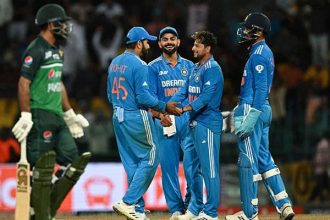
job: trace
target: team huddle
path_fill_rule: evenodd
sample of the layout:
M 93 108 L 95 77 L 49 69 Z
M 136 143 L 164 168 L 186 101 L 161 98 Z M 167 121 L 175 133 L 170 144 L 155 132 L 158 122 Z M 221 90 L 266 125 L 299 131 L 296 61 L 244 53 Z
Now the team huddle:
M 218 208 L 220 204 L 220 145 L 224 118 L 220 108 L 224 85 L 224 79 L 221 67 L 213 56 L 217 43 L 216 37 L 210 31 L 198 31 L 192 37 L 194 41 L 192 50 L 196 63 L 179 56 L 180 36 L 176 29 L 168 26 L 159 31 L 159 37 L 151 35 L 142 27 L 133 27 L 128 31 L 125 42 L 127 50 L 113 59 L 108 69 L 107 96 L 114 109 L 113 122 L 120 157 L 127 175 L 128 187 L 122 199 L 113 205 L 113 210 L 131 220 L 147 220 L 143 197 L 153 179 L 158 165 L 161 167 L 163 191 L 172 220 L 208 220 L 218 219 Z M 33 168 L 30 219 L 42 220 L 55 219 L 56 211 L 70 190 L 82 174 L 91 156 L 89 152 L 79 155 L 73 138 L 84 136 L 83 129 L 89 123 L 82 115 L 76 114 L 70 105 L 61 77 L 63 65 L 63 52 L 59 43 L 67 38 L 71 31 L 70 19 L 60 5 L 48 4 L 37 10 L 36 23 L 40 28 L 40 34 L 29 46 L 25 53 L 19 84 L 18 94 L 21 116 L 13 129 L 13 133 L 20 142 L 27 140 L 27 158 Z M 239 220 L 258 219 L 258 199 L 257 194 L 258 182 L 262 180 L 279 214 L 280 220 L 291 220 L 295 215 L 278 168 L 274 162 L 269 149 L 269 132 L 272 116 L 272 111 L 268 100 L 273 78 L 275 65 L 272 52 L 265 42 L 265 37 L 270 31 L 270 21 L 266 15 L 258 12 L 247 15 L 237 32 L 241 44 L 247 46 L 249 54 L 242 77 L 239 102 L 230 115 L 232 132 L 237 136 L 239 152 L 238 159 L 241 205 L 242 211 L 226 216 L 226 220 Z M 162 52 L 160 56 L 148 64 L 143 61 L 150 48 L 149 41 L 158 41 L 158 45 Z M 178 174 L 181 148 L 183 152 L 183 165 L 187 186 L 186 195 L 181 195 Z M 61 167 L 52 178 L 55 163 Z M 206 197 L 203 201 L 203 181 L 206 188 Z

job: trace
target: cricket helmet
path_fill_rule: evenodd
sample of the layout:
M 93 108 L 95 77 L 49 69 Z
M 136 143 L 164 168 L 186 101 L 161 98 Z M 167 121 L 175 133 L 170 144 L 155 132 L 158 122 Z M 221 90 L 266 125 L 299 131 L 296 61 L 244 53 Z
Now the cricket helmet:
M 36 15 L 35 22 L 36 26 L 41 26 L 49 23 L 53 23 L 54 25 L 53 29 L 51 31 L 57 36 L 65 39 L 68 37 L 72 30 L 72 24 L 67 21 L 71 19 L 72 18 L 67 16 L 65 10 L 60 5 L 56 4 L 46 4 L 39 9 Z
M 261 32 L 265 35 L 269 34 L 271 30 L 271 24 L 269 18 L 264 14 L 260 12 L 255 12 L 248 15 L 247 15 L 243 22 L 240 25 L 240 26 L 237 31 L 237 34 L 240 39 L 239 43 L 242 43 L 248 41 L 255 40 L 260 37 L 260 34 L 257 32 Z
M 37 12 L 35 20 L 35 24 L 39 26 L 48 23 L 58 21 L 66 21 L 71 19 L 71 18 L 67 16 L 64 9 L 60 5 L 56 4 L 47 4 L 43 6 L 37 11 Z

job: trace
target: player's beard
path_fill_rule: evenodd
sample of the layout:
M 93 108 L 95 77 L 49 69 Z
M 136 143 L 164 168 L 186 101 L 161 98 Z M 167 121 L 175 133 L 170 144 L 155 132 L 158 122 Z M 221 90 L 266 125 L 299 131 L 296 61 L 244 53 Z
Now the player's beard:
M 142 60 L 146 60 L 148 57 L 150 49 L 147 49 L 143 44 L 142 49 L 142 53 L 141 58 Z
M 178 46 L 173 44 L 170 45 L 173 46 L 174 46 L 173 49 L 170 50 L 166 49 L 166 45 L 167 47 L 168 45 L 169 44 L 165 45 L 162 47 L 162 51 L 166 54 L 170 56 L 175 53 L 178 49 Z
M 67 43 L 67 38 L 62 37 L 61 35 L 55 34 L 54 33 L 55 40 L 56 38 L 56 43 L 62 46 L 65 46 Z

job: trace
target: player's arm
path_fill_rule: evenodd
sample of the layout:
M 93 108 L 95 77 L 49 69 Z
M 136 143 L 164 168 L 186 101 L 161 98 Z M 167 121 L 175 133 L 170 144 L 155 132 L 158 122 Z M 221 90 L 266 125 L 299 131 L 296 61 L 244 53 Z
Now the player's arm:
M 67 111 L 72 108 L 70 104 L 66 89 L 62 81 L 61 85 L 62 89 L 61 88 L 62 96 L 62 105 L 63 111 Z
M 19 79 L 18 86 L 18 100 L 21 112 L 21 116 L 17 122 L 14 126 L 12 130 L 13 133 L 18 140 L 20 142 L 21 142 L 26 138 L 30 131 L 33 125 L 32 116 L 31 112 L 30 111 L 30 87 L 31 81 L 23 76 L 22 75 Z
M 70 131 L 71 135 L 75 138 L 79 138 L 83 136 L 84 134 L 83 128 L 89 126 L 89 123 L 85 117 L 80 114 L 76 114 L 72 108 L 70 104 L 66 89 L 63 83 L 62 84 L 62 91 L 61 89 L 62 95 L 62 106 L 64 113 L 64 117 L 63 117 Z
M 221 76 L 221 69 L 218 67 L 212 67 L 214 68 L 207 69 L 204 74 L 203 77 L 203 85 L 201 89 L 201 94 L 192 102 L 185 108 L 182 110 L 191 110 L 198 111 L 209 103 L 213 97 L 213 93 L 215 92 L 217 86 L 223 85 L 223 79 Z M 188 106 L 190 105 L 191 107 Z
M 254 81 L 254 89 L 253 87 L 254 93 L 254 97 L 253 102 L 251 107 L 261 111 L 261 108 L 265 101 L 268 96 L 267 74 L 267 62 L 265 58 L 259 55 L 255 55 L 251 57 L 251 68 Z
M 158 89 L 158 73 L 157 69 L 155 65 L 150 65 L 149 63 L 148 68 L 148 81 L 149 89 L 150 93 L 156 97 L 157 97 Z
M 253 86 L 254 93 L 254 97 L 253 102 L 249 111 L 245 117 L 241 125 L 237 129 L 235 124 L 235 134 L 241 138 L 245 138 L 251 135 L 254 129 L 255 124 L 258 120 L 261 113 L 261 108 L 264 103 L 268 95 L 267 80 L 267 63 L 266 59 L 259 55 L 254 55 L 250 57 L 250 66 L 253 77 L 254 83 L 254 88 Z
M 156 97 L 157 97 L 157 93 L 158 87 L 157 89 L 158 82 L 158 78 L 157 69 L 155 65 L 149 64 L 148 67 L 148 81 L 149 89 L 150 93 Z M 162 113 L 153 109 L 149 109 L 149 111 L 151 114 L 153 118 L 161 119 L 160 118 L 160 117 Z
M 142 65 L 144 66 L 139 67 L 134 75 L 134 84 L 136 96 L 138 104 L 139 104 L 146 107 L 147 108 L 151 108 L 157 111 L 161 112 L 165 112 L 165 103 L 161 101 L 158 100 L 155 96 L 151 95 L 150 91 L 149 90 L 148 71 L 148 66 L 146 65 Z
M 21 112 L 30 112 L 30 88 L 31 80 L 23 76 L 22 75 L 19 79 L 18 84 L 18 99 L 19 105 Z
M 23 64 L 21 68 L 21 75 L 18 82 L 18 100 L 21 112 L 21 116 L 14 126 L 12 130 L 13 134 L 17 138 L 19 142 L 22 142 L 28 135 L 33 125 L 32 116 L 30 106 L 30 87 L 31 83 L 34 78 L 37 71 L 40 66 L 41 60 L 44 54 L 44 51 L 39 49 L 35 49 L 32 47 L 24 53 L 24 57 Z

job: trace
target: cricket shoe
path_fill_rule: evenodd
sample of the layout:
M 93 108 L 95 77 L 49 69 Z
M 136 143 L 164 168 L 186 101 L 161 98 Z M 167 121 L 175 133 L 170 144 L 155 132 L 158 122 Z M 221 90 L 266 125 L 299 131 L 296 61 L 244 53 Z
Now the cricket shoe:
M 184 215 L 179 215 L 177 218 L 177 220 L 191 220 L 197 217 L 197 216 L 192 213 L 188 210 L 187 211 Z
M 170 218 L 170 220 L 178 220 L 178 216 L 182 215 L 182 212 L 180 211 L 176 211 L 173 213 L 172 214 Z
M 292 220 L 295 215 L 294 211 L 293 211 L 292 207 L 289 203 L 285 203 L 280 209 L 281 213 L 280 214 L 280 220 Z
M 212 217 L 208 215 L 203 212 L 201 212 L 198 216 L 192 219 L 193 220 L 219 220 L 219 218 L 217 217 Z
M 139 217 L 136 211 L 135 210 L 135 205 L 129 205 L 124 202 L 121 200 L 117 202 L 113 205 L 114 212 L 115 211 L 117 214 L 126 216 L 128 220 L 139 220 Z
M 136 216 L 137 215 L 139 220 L 150 220 L 146 215 L 145 213 L 136 212 Z
M 238 211 L 240 212 L 235 213 L 232 215 L 228 215 L 224 218 L 227 220 L 259 220 L 258 215 L 258 213 L 256 213 L 252 216 L 253 217 L 249 219 L 244 213 L 243 211 Z

